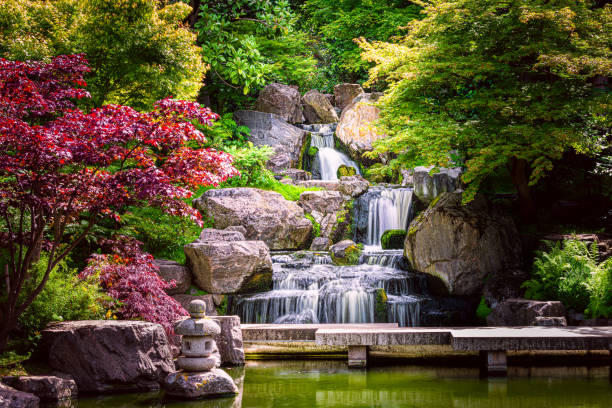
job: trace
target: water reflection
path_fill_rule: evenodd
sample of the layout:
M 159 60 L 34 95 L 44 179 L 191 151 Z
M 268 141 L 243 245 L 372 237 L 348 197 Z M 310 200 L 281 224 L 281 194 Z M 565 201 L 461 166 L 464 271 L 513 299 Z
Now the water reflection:
M 348 370 L 344 361 L 251 361 L 245 369 L 236 368 L 227 370 L 236 381 L 240 394 L 234 398 L 194 401 L 180 401 L 165 399 L 162 394 L 122 395 L 80 400 L 74 407 L 84 408 L 97 407 L 241 408 L 262 407 L 425 407 L 429 408 L 446 407 L 508 408 L 527 407 L 612 407 L 612 384 L 608 382 L 609 367 L 510 367 L 509 378 L 479 379 L 478 368 L 432 367 L 399 366 L 395 367 L 377 367 L 367 370 Z

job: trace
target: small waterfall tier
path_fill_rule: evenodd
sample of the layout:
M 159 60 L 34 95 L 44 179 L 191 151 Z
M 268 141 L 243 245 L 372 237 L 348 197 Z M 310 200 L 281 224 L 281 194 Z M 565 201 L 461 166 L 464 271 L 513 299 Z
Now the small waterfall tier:
M 336 127 L 336 123 L 331 124 L 323 124 L 301 125 L 303 129 L 311 132 L 311 146 L 318 149 L 316 162 L 318 171 L 313 171 L 313 174 L 319 174 L 321 180 L 337 180 L 337 170 L 342 165 L 353 167 L 360 175 L 359 166 L 345 154 L 335 149 L 335 143 L 334 134 Z
M 301 252 L 289 255 L 273 256 L 273 290 L 269 292 L 236 297 L 231 300 L 231 311 L 239 315 L 243 323 L 370 323 L 378 321 L 396 322 L 402 326 L 416 326 L 420 325 L 421 304 L 429 299 L 427 292 L 427 279 L 424 275 L 394 268 L 401 263 L 401 251 L 381 252 L 362 255 L 361 265 L 347 266 L 333 266 L 328 255 Z
M 354 207 L 356 223 L 355 234 L 355 241 L 363 243 L 367 246 L 380 247 L 381 243 L 381 238 L 385 231 L 395 229 L 399 229 L 406 230 L 413 216 L 413 189 L 405 187 L 381 187 L 375 186 L 370 188 L 368 192 L 360 197 L 356 202 Z

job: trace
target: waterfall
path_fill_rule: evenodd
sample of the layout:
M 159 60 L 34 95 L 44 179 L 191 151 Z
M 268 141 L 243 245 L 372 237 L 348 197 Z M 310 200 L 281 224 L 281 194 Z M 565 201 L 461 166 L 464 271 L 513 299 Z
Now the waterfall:
M 413 190 L 410 188 L 385 188 L 370 196 L 368 204 L 368 215 L 367 234 L 365 238 L 365 244 L 369 246 L 380 246 L 382 236 L 385 231 L 393 229 L 407 229 L 409 220 L 412 215 L 412 204 Z
M 333 148 L 328 147 L 324 147 L 318 149 L 318 157 L 320 165 L 321 177 L 322 180 L 338 180 L 337 173 L 338 168 L 342 165 L 352 167 L 356 170 L 357 174 L 360 174 L 358 165 L 346 155 Z

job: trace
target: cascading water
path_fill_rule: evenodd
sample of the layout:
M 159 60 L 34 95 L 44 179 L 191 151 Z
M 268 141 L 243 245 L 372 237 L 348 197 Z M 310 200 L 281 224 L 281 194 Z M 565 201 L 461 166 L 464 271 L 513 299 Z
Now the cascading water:
M 321 180 L 337 180 L 337 170 L 342 165 L 353 167 L 359 175 L 360 173 L 358 165 L 345 154 L 335 149 L 334 134 L 336 124 L 317 124 L 313 125 L 303 125 L 302 128 L 311 132 L 311 147 L 318 148 L 317 157 L 319 172 Z

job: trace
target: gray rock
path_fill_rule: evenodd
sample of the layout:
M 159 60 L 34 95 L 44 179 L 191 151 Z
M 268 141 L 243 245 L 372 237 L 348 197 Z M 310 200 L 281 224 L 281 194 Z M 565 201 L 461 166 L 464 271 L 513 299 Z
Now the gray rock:
M 194 201 L 195 207 L 212 217 L 214 221 L 214 227 L 222 229 L 232 225 L 241 225 L 246 228 L 246 239 L 251 240 L 263 240 L 272 250 L 286 250 L 306 248 L 310 241 L 312 230 L 312 223 L 305 218 L 303 209 L 294 202 L 285 200 L 279 193 L 251 188 L 227 188 L 206 191 L 201 197 Z
M 184 247 L 188 262 L 191 267 L 195 284 L 201 289 L 213 294 L 250 293 L 265 290 L 272 287 L 272 264 L 268 248 L 263 241 L 242 241 L 217 241 L 195 242 Z
M 230 376 L 221 369 L 213 369 L 209 372 L 197 373 L 175 372 L 168 375 L 164 382 L 164 388 L 167 394 L 178 397 L 190 399 L 236 394 L 238 393 L 238 389 Z
M 329 123 L 338 122 L 339 118 L 334 108 L 325 95 L 316 90 L 310 90 L 301 98 L 305 106 L 304 114 L 309 123 Z
M 343 240 L 329 247 L 330 254 L 335 265 L 354 265 L 358 263 L 361 252 L 357 245 L 354 241 L 350 240 Z
M 235 226 L 230 226 L 224 229 L 227 231 L 235 231 L 239 232 L 244 236 L 246 237 L 247 232 L 246 228 L 241 225 L 233 225 Z
M 359 175 L 355 175 L 353 176 L 345 176 L 341 177 L 338 185 L 338 189 L 341 193 L 345 194 L 354 198 L 358 197 L 368 191 L 369 187 L 369 182 Z
M 342 110 L 347 106 L 358 96 L 365 92 L 359 84 L 342 83 L 334 86 L 334 96 L 335 106 Z
M 326 190 L 332 190 L 339 191 L 339 180 L 309 180 L 307 181 L 299 181 L 294 184 L 307 188 L 312 188 L 310 187 L 318 188 Z
M 218 316 L 213 319 L 219 324 L 222 332 L 214 337 L 220 354 L 221 364 L 223 365 L 236 366 L 245 364 L 245 355 L 243 347 L 242 333 L 240 323 L 240 318 L 237 316 Z
M 208 228 L 203 229 L 197 241 L 198 242 L 221 241 L 234 241 L 238 240 L 242 241 L 246 239 L 244 235 L 241 231 L 234 230 L 229 227 L 223 230 Z
M 142 321 L 110 321 L 72 321 L 49 324 L 42 334 L 43 344 L 48 353 L 48 363 L 54 369 L 71 375 L 77 384 L 79 392 L 105 392 L 135 390 L 159 390 L 159 384 L 167 374 L 175 370 L 171 352 L 165 332 L 161 325 Z
M 333 235 L 342 235 L 342 231 L 338 231 L 339 224 L 345 221 L 348 215 L 344 217 L 340 217 L 340 213 L 345 207 L 349 201 L 349 197 L 344 195 L 338 191 L 305 191 L 300 196 L 298 203 L 303 209 L 313 217 L 316 222 L 320 224 L 320 234 L 325 237 L 329 237 L 334 241 Z
M 25 392 L 19 391 L 15 389 L 4 384 L 0 383 L 0 408 L 38 408 L 40 403 L 40 399 L 36 396 L 32 394 Z
M 443 294 L 460 295 L 478 295 L 482 293 L 485 277 L 492 275 L 503 276 L 504 271 L 519 269 L 522 263 L 520 239 L 513 220 L 499 208 L 493 205 L 482 196 L 478 196 L 466 206 L 462 205 L 462 193 L 442 193 L 437 201 L 410 223 L 404 247 L 404 254 L 414 269 L 427 273 L 439 279 L 443 285 L 436 289 Z
M 287 170 L 282 170 L 279 174 L 284 176 L 294 181 L 304 181 L 311 180 L 312 176 L 313 175 L 309 172 L 304 170 L 298 169 L 285 169 Z
M 261 112 L 242 110 L 234 113 L 234 118 L 239 125 L 247 126 L 251 131 L 249 137 L 249 141 L 258 146 L 265 145 L 273 147 L 275 152 L 268 163 L 268 167 L 273 171 L 278 171 L 289 168 L 298 168 L 302 166 L 300 162 L 302 149 L 306 141 L 307 132 L 289 124 L 277 115 Z
M 310 248 L 311 251 L 327 251 L 332 244 L 332 241 L 327 237 L 318 237 L 314 238 Z
M 63 378 L 51 375 L 40 375 L 36 376 L 5 377 L 1 379 L 3 383 L 17 390 L 35 395 L 45 401 L 57 401 L 76 398 L 78 394 L 76 382 L 70 378 Z
M 297 87 L 276 83 L 271 83 L 265 87 L 259 94 L 255 107 L 256 111 L 264 112 L 278 115 L 287 122 L 292 123 L 302 123 L 304 120 L 302 112 L 301 98 Z
M 462 168 L 440 168 L 439 172 L 430 175 L 429 173 L 433 168 L 433 166 L 428 167 L 420 166 L 414 169 L 413 177 L 414 193 L 424 204 L 428 204 L 444 192 L 452 192 L 462 188 L 461 178 Z
M 207 316 L 216 316 L 217 314 L 213 298 L 213 295 L 199 295 L 181 294 L 177 294 L 172 297 L 186 310 L 190 310 L 188 308 L 191 301 L 196 300 L 200 300 L 204 302 L 206 306 L 206 310 L 205 312 Z
M 346 106 L 342 112 L 336 131 L 336 135 L 341 142 L 346 146 L 351 157 L 356 160 L 363 161 L 362 155 L 364 152 L 372 150 L 372 143 L 386 135 L 377 130 L 373 123 L 380 117 L 380 109 L 372 103 L 375 101 L 371 94 L 364 93 L 355 98 L 350 104 Z
M 191 285 L 191 275 L 188 269 L 184 266 L 176 262 L 162 259 L 155 259 L 154 263 L 159 269 L 158 273 L 165 282 L 175 281 L 175 286 L 165 290 L 167 294 L 171 295 L 185 293 Z
M 539 301 L 524 299 L 508 299 L 497 304 L 492 310 L 487 319 L 488 326 L 530 326 L 537 325 L 542 326 L 563 325 L 567 325 L 565 318 L 565 309 L 562 303 L 558 301 Z M 546 320 L 549 318 L 556 318 L 551 320 Z

